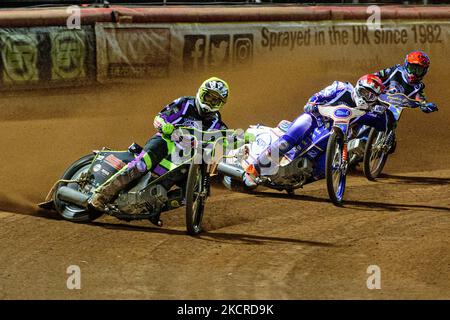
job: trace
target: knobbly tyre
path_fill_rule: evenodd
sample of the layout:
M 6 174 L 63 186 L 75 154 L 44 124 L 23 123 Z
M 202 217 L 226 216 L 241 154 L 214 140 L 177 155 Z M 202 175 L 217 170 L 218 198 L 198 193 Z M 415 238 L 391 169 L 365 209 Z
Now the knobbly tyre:
M 292 149 L 279 160 L 279 164 L 273 173 L 263 174 L 257 178 L 257 184 L 281 191 L 285 190 L 292 195 L 295 189 L 300 188 L 304 185 L 321 179 L 326 178 L 329 197 L 334 204 L 338 205 L 342 204 L 345 189 L 349 158 L 347 150 L 348 138 L 351 121 L 359 117 L 363 118 L 366 112 L 343 105 L 337 106 L 319 106 L 318 109 L 321 115 L 328 119 L 324 125 L 315 129 L 311 138 L 304 139 L 300 144 Z M 292 123 L 283 119 L 276 128 L 259 125 L 251 125 L 246 133 L 255 137 L 252 142 L 230 152 L 227 156 L 218 166 L 218 171 L 224 175 L 224 185 L 231 189 L 236 183 L 241 185 L 245 169 L 273 142 L 286 132 Z
M 108 204 L 105 212 L 96 211 L 88 206 L 88 201 L 94 190 L 128 163 L 132 161 L 143 149 L 134 143 L 125 151 L 115 151 L 103 148 L 81 158 L 69 166 L 61 177 L 50 191 L 45 202 L 38 205 L 42 208 L 56 210 L 63 218 L 73 222 L 90 222 L 106 214 L 128 222 L 132 220 L 149 220 L 156 225 L 159 220 L 160 214 L 185 205 L 186 209 L 186 225 L 188 234 L 193 235 L 199 234 L 202 230 L 202 220 L 206 201 L 210 193 L 210 176 L 217 166 L 213 163 L 207 164 L 204 158 L 213 158 L 216 145 L 221 139 L 206 141 L 201 140 L 205 134 L 215 136 L 224 134 L 231 130 L 203 131 L 189 127 L 178 127 L 192 134 L 183 134 L 177 135 L 176 152 L 163 159 L 157 167 L 120 192 L 117 197 Z M 184 154 L 174 162 L 174 154 Z
M 396 126 L 391 129 L 393 130 L 378 131 L 374 128 L 367 128 L 370 130 L 365 147 L 363 159 L 363 168 L 366 178 L 372 181 L 376 179 L 381 173 L 389 155 L 395 150 L 396 144 L 396 136 L 395 132 Z M 381 94 L 378 99 L 383 104 L 391 111 L 397 124 L 400 119 L 402 112 L 405 108 L 419 108 L 423 105 L 421 102 L 414 100 L 401 93 L 397 93 L 393 94 Z

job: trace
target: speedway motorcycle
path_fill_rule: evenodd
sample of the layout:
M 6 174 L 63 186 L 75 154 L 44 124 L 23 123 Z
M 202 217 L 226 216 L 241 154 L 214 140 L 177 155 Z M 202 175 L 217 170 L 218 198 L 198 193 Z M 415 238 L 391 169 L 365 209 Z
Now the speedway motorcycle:
M 112 202 L 108 204 L 105 212 L 95 211 L 88 206 L 88 201 L 94 190 L 135 158 L 143 150 L 140 146 L 134 143 L 125 151 L 114 151 L 107 148 L 103 148 L 81 158 L 69 166 L 50 191 L 45 202 L 38 205 L 42 208 L 56 210 L 64 219 L 75 222 L 90 222 L 106 214 L 128 222 L 132 220 L 148 220 L 161 227 L 160 214 L 185 205 L 186 225 L 188 234 L 193 235 L 199 234 L 202 230 L 202 220 L 206 201 L 210 193 L 210 177 L 216 166 L 203 160 L 207 157 L 211 158 L 215 150 L 215 146 L 219 139 L 211 140 L 201 140 L 209 135 L 215 136 L 223 134 L 225 130 L 209 131 L 205 132 L 191 127 L 177 127 L 182 133 L 165 138 L 167 142 L 171 137 L 176 151 L 171 153 L 152 170 L 123 190 L 118 195 Z
M 365 146 L 363 158 L 363 170 L 367 179 L 373 181 L 381 174 L 389 155 L 393 152 L 396 146 L 396 137 L 395 133 L 396 125 L 392 130 L 378 131 L 374 128 L 368 128 L 369 132 Z M 396 93 L 394 94 L 381 94 L 379 98 L 379 102 L 384 105 L 392 112 L 396 123 L 399 121 L 402 113 L 405 108 L 418 108 L 421 106 L 421 102 L 412 99 L 401 93 Z
M 334 204 L 338 205 L 342 204 L 345 189 L 349 158 L 347 149 L 350 124 L 353 119 L 364 116 L 367 112 L 342 105 L 337 106 L 318 106 L 318 111 L 325 119 L 324 124 L 315 129 L 311 138 L 307 138 L 292 149 L 280 159 L 276 171 L 272 174 L 261 174 L 257 179 L 257 184 L 281 191 L 286 191 L 290 194 L 294 194 L 294 190 L 304 185 L 321 179 L 326 178 L 328 195 Z M 260 154 L 266 150 L 268 146 L 280 137 L 289 129 L 291 122 L 284 120 L 275 128 L 259 125 L 251 125 L 246 132 L 254 137 L 253 142 L 231 151 L 223 161 L 218 164 L 218 171 L 224 175 L 224 184 L 230 188 L 237 183 L 242 185 L 245 169 L 257 159 Z

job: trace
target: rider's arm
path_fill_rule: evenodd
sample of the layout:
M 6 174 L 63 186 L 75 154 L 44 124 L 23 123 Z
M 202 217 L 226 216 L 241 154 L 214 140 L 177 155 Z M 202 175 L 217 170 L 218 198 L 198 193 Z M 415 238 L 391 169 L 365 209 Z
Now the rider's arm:
M 184 98 L 178 98 L 169 104 L 160 111 L 156 116 L 154 120 L 154 126 L 157 130 L 162 131 L 164 127 L 168 127 L 167 125 L 175 123 L 179 118 L 183 116 L 183 112 L 184 108 L 183 106 Z
M 421 88 L 420 89 L 415 96 L 411 97 L 414 99 L 420 102 L 421 102 L 421 104 L 420 109 L 425 113 L 429 113 L 433 112 L 438 111 L 438 108 L 436 104 L 427 101 L 424 91 L 425 86 L 422 82 L 421 84 Z
M 374 73 L 374 75 L 379 77 L 382 81 L 384 83 L 390 76 L 393 72 L 394 71 L 400 67 L 400 65 L 395 65 L 395 66 L 388 68 L 386 68 Z
M 425 103 L 427 102 L 426 97 L 424 91 L 425 86 L 422 82 L 421 84 L 421 88 L 419 90 L 412 98 L 423 103 Z
M 154 120 L 153 124 L 155 128 L 159 131 L 161 131 L 162 128 L 166 123 L 165 119 L 163 118 L 158 114 L 154 119 Z
M 221 116 L 219 112 L 219 120 L 216 126 L 215 125 L 215 130 L 226 130 L 222 132 L 224 137 L 223 142 L 224 147 L 231 147 L 231 149 L 236 149 L 249 142 L 252 141 L 252 137 L 247 133 L 241 130 L 232 131 L 234 130 L 229 128 L 221 119 Z
M 312 112 L 316 111 L 316 105 L 322 105 L 327 104 L 333 100 L 338 99 L 348 88 L 349 84 L 340 81 L 336 81 L 329 86 L 323 89 L 312 96 L 310 98 L 304 108 L 304 112 Z

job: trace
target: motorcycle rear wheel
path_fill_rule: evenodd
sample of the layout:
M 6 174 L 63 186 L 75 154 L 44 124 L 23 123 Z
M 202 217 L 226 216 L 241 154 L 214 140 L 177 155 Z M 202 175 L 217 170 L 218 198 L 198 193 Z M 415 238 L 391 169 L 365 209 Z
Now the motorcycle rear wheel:
M 56 194 L 58 190 L 57 188 L 54 193 L 54 205 L 57 212 L 65 219 L 74 222 L 84 223 L 93 221 L 103 215 L 103 213 L 95 211 L 91 211 L 85 208 L 80 207 L 63 201 L 57 198 Z M 64 180 L 75 180 L 80 177 L 80 175 L 88 170 L 95 156 L 94 154 L 89 154 L 79 159 L 73 163 L 68 167 L 60 179 Z M 77 183 L 62 183 L 57 187 L 65 186 L 79 191 L 79 187 Z
M 379 176 L 382 172 L 388 158 L 388 154 L 383 149 L 381 145 L 385 143 L 386 137 L 385 132 L 374 130 L 376 129 L 372 128 L 369 134 L 364 154 L 363 167 L 364 174 L 369 181 L 375 181 Z

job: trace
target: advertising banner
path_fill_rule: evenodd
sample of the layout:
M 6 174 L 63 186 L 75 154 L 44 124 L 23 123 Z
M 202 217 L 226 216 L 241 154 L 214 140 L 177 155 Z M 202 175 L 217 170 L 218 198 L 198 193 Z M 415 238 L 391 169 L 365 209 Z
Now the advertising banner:
M 0 28 L 0 89 L 52 87 L 85 85 L 97 80 L 101 82 L 116 81 L 134 81 L 138 79 L 165 78 L 182 74 L 257 67 L 262 63 L 287 59 L 304 63 L 318 72 L 345 75 L 371 71 L 375 68 L 396 62 L 409 50 L 425 50 L 433 59 L 433 65 L 440 64 L 441 57 L 445 57 L 450 35 L 450 22 L 436 20 L 412 21 L 385 20 L 378 26 L 360 21 L 328 21 L 237 23 L 159 23 L 134 24 L 98 23 L 94 27 L 88 26 L 73 30 L 62 27 Z
M 105 81 L 109 79 L 131 79 L 153 77 L 167 77 L 169 74 L 169 68 L 171 48 L 171 32 L 169 24 L 159 27 L 140 25 L 123 25 L 117 26 L 114 24 L 96 24 L 97 51 L 97 68 L 98 66 L 97 79 L 100 81 Z
M 255 23 L 189 23 L 167 24 L 120 24 L 100 23 L 96 25 L 97 47 L 98 80 L 103 81 L 131 78 L 154 78 L 193 72 L 214 71 L 220 69 L 250 67 L 255 60 L 268 61 L 276 59 L 289 58 L 316 67 L 317 72 L 328 72 L 339 71 L 344 74 L 357 72 L 399 61 L 408 50 L 425 50 L 431 55 L 444 55 L 450 39 L 450 21 L 383 21 L 379 26 L 365 22 L 347 21 L 271 22 Z
M 68 85 L 85 84 L 95 80 L 95 44 L 93 27 L 85 27 L 80 30 L 70 30 L 64 27 L 48 27 L 44 28 L 28 28 L 0 29 L 0 43 L 1 55 L 0 72 L 1 76 L 0 89 L 17 88 L 50 87 Z

